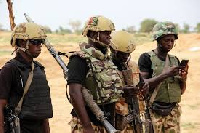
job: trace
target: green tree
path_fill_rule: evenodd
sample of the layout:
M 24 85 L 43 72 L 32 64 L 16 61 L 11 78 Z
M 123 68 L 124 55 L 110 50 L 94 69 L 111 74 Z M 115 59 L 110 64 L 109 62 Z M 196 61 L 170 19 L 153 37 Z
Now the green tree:
M 130 33 L 136 33 L 136 29 L 135 26 L 129 26 L 124 30 Z
M 152 31 L 153 27 L 153 26 L 158 22 L 153 19 L 144 19 L 141 23 L 140 33 L 141 32 L 148 32 L 148 33 Z
M 195 28 L 196 32 L 199 33 L 200 33 L 200 23 L 197 23 L 197 26 Z
M 43 30 L 44 28 L 45 33 L 52 33 L 52 31 L 49 26 L 42 26 Z
M 190 24 L 184 23 L 183 29 L 182 32 L 185 33 L 189 33 L 190 26 L 188 25 Z
M 80 29 L 81 25 L 81 21 L 78 20 L 74 21 L 70 20 L 69 23 L 69 25 L 73 28 L 71 29 L 75 32 L 73 33 L 80 34 L 81 28 Z
M 56 31 L 57 34 L 64 34 L 62 35 L 67 34 L 71 34 L 73 32 L 69 29 L 65 28 L 61 26 L 59 26 L 59 27 Z

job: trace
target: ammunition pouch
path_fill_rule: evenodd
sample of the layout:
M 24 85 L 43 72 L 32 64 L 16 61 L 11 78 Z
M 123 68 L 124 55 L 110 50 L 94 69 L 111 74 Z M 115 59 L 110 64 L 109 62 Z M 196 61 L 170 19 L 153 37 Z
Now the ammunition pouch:
M 171 103 L 167 104 L 169 103 L 154 102 L 153 103 L 151 107 L 152 111 L 152 112 L 162 116 L 168 116 L 172 110 L 176 105 L 176 103 Z

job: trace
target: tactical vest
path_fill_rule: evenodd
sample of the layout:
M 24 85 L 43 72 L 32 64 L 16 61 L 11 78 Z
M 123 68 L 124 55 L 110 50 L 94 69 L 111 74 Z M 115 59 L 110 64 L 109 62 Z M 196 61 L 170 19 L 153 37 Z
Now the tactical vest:
M 44 119 L 53 117 L 53 113 L 50 95 L 50 89 L 48 85 L 48 81 L 46 80 L 46 76 L 44 71 L 44 67 L 40 64 L 38 62 L 34 62 L 34 66 L 35 66 L 33 73 L 33 77 L 32 82 L 29 89 L 24 98 L 20 114 L 19 113 L 19 118 L 24 119 Z M 18 70 L 20 71 L 20 75 L 22 79 L 21 83 L 24 87 L 27 80 L 29 73 L 30 70 L 31 72 L 31 68 L 28 69 L 26 65 L 14 59 L 13 58 L 10 62 L 17 66 Z
M 161 82 L 161 83 L 158 90 L 157 94 L 154 100 L 155 101 L 163 102 L 167 103 L 180 102 L 181 100 L 181 90 L 179 82 L 180 76 L 172 76 L 174 77 L 170 77 Z M 165 61 L 160 60 L 157 56 L 152 50 L 150 53 L 149 51 L 150 58 L 152 62 L 152 64 L 151 68 L 153 71 L 152 77 L 158 76 L 158 75 L 162 73 L 163 70 L 165 65 Z M 177 56 L 169 55 L 169 66 L 178 66 L 178 59 L 175 57 Z
M 122 85 L 121 76 L 117 68 L 113 63 L 108 53 L 104 54 L 101 51 L 97 50 L 92 46 L 88 44 L 84 43 L 83 42 L 80 46 L 81 51 L 79 52 L 74 53 L 71 57 L 75 55 L 77 55 L 85 59 L 89 67 L 88 73 L 87 73 L 85 82 L 85 86 L 90 92 L 93 96 L 93 98 L 97 104 L 100 104 L 111 103 L 119 100 L 123 91 L 119 89 L 123 86 Z

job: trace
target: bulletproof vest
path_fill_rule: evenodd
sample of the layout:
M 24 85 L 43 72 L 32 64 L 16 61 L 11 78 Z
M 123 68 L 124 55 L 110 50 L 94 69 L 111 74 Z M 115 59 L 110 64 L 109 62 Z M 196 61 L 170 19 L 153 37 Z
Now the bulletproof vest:
M 33 77 L 32 82 L 28 91 L 25 95 L 22 106 L 19 116 L 22 119 L 44 119 L 53 117 L 52 105 L 51 102 L 50 93 L 50 89 L 48 85 L 48 81 L 47 81 L 43 66 L 37 62 L 34 61 L 34 65 L 35 67 L 33 73 Z M 29 68 L 26 67 L 28 66 L 14 59 L 10 61 L 15 64 L 20 72 L 20 76 L 22 79 L 22 86 L 25 86 L 30 70 L 31 72 L 31 67 Z
M 154 100 L 155 101 L 163 102 L 167 103 L 180 102 L 181 100 L 181 90 L 179 82 L 180 76 L 172 76 L 174 77 L 169 77 L 163 81 L 161 83 L 159 87 L 158 92 Z M 152 62 L 152 66 L 151 67 L 153 71 L 152 77 L 157 76 L 162 73 L 163 70 L 165 65 L 165 61 L 160 60 L 157 56 L 152 50 L 150 53 L 149 51 L 150 58 Z M 169 56 L 169 66 L 178 66 L 178 60 L 176 56 L 170 55 Z
M 85 86 L 90 92 L 93 96 L 93 98 L 96 102 L 98 104 L 111 103 L 119 100 L 123 91 L 121 90 L 120 90 L 122 86 L 121 76 L 115 65 L 114 67 L 113 61 L 112 63 L 110 56 L 107 54 L 109 53 L 103 54 L 101 51 L 97 50 L 92 46 L 88 44 L 84 43 L 80 45 L 81 51 L 79 52 L 74 53 L 72 56 L 77 55 L 81 57 L 82 58 L 86 59 L 86 61 L 89 67 L 88 73 L 87 73 L 85 82 Z

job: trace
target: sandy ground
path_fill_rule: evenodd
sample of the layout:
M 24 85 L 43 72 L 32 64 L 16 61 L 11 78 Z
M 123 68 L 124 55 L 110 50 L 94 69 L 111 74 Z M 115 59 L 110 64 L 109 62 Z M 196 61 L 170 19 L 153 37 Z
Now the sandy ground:
M 190 48 L 195 47 L 200 47 L 200 35 L 194 34 L 187 35 L 180 35 L 179 39 L 176 43 L 176 47 L 170 52 L 176 56 L 181 59 L 186 58 L 190 60 L 189 66 L 190 65 L 187 83 L 187 89 L 185 93 L 182 97 L 182 103 L 181 101 L 182 108 L 182 112 L 181 127 L 182 133 L 197 133 L 200 128 L 200 112 L 199 114 L 200 106 L 200 91 L 198 91 L 200 84 L 199 78 L 200 76 L 200 50 L 192 51 L 191 52 Z M 51 133 L 70 133 L 70 127 L 68 124 L 71 118 L 70 113 L 72 107 L 68 101 L 66 97 L 66 82 L 63 75 L 62 71 L 57 63 L 54 59 L 49 53 L 45 47 L 44 47 L 41 54 L 37 60 L 41 62 L 46 68 L 46 72 L 50 87 L 51 87 L 51 96 L 53 105 L 54 113 L 54 117 L 50 121 Z M 155 42 L 150 42 L 137 47 L 137 48 L 132 54 L 132 60 L 136 61 L 141 53 L 150 51 L 151 49 L 155 48 Z M 60 46 L 54 48 L 57 50 L 61 50 L 63 52 L 65 52 L 78 49 L 77 43 L 69 46 L 63 47 L 63 45 L 58 45 Z M 12 55 L 0 55 L 0 68 L 7 61 L 13 57 Z M 0 44 L 0 50 L 12 50 L 12 48 L 7 44 Z M 63 58 L 66 63 L 68 62 L 67 58 Z

